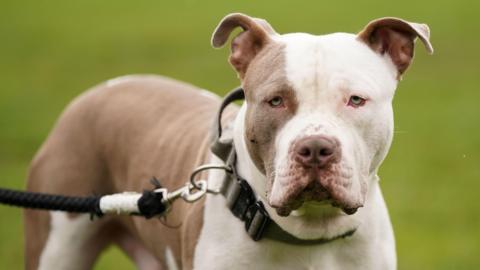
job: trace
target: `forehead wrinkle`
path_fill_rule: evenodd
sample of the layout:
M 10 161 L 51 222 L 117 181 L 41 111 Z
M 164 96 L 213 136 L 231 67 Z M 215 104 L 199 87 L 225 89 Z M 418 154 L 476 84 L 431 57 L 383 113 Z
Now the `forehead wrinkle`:
M 323 60 L 323 52 L 318 36 L 301 33 L 295 33 L 281 36 L 286 45 L 286 65 L 285 65 L 287 77 L 293 87 L 298 92 L 299 102 L 309 100 L 309 102 L 314 102 L 318 100 L 321 89 L 325 88 L 322 84 L 324 83 L 322 71 L 324 70 L 321 67 Z
M 311 105 L 318 104 L 324 99 L 324 95 L 333 95 L 362 94 L 374 98 L 381 98 L 393 96 L 397 81 L 387 61 L 375 53 L 367 46 L 356 39 L 356 35 L 345 33 L 337 33 L 319 36 L 301 33 L 281 35 L 282 40 L 286 45 L 286 72 L 291 85 L 297 90 L 300 102 L 305 101 Z

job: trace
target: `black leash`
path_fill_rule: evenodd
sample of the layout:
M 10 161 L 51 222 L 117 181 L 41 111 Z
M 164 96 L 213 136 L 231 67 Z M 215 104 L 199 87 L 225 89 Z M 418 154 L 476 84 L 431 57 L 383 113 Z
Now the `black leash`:
M 108 205 L 107 199 L 113 195 L 99 196 L 71 196 L 48 194 L 34 192 L 22 191 L 0 188 L 0 204 L 31 209 L 63 211 L 74 213 L 88 213 L 93 217 L 99 217 L 112 212 L 112 207 Z M 164 200 L 164 193 L 156 190 L 146 191 L 136 197 L 136 206 L 133 210 L 123 209 L 113 209 L 113 212 L 133 214 L 149 218 L 165 213 L 169 206 L 168 201 Z M 133 193 L 124 193 L 124 196 L 132 196 Z M 122 197 L 122 193 L 116 195 Z M 102 205 L 102 199 L 106 201 Z
M 8 189 L 0 188 L 0 203 L 3 204 L 25 208 L 48 210 L 56 210 L 77 213 L 89 213 L 96 216 L 101 216 L 103 215 L 99 207 L 99 204 L 101 196 L 95 196 L 81 197 L 71 196 L 55 195 L 32 192 L 12 190 Z

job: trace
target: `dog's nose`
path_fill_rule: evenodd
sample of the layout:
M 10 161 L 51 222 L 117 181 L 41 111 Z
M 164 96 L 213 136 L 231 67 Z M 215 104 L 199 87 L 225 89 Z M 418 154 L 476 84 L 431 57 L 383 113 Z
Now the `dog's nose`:
M 297 142 L 294 151 L 295 156 L 295 160 L 304 166 L 311 167 L 317 166 L 320 167 L 324 167 L 335 161 L 338 154 L 339 149 L 337 141 L 335 139 L 324 136 L 319 135 L 315 136 L 311 136 L 304 138 Z

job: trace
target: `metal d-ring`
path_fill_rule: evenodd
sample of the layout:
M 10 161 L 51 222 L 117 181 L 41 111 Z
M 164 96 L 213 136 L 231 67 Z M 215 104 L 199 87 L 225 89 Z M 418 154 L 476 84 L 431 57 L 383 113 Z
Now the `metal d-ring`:
M 202 190 L 202 186 L 198 184 L 195 180 L 195 176 L 199 173 L 206 170 L 216 169 L 225 171 L 228 173 L 232 173 L 232 169 L 228 166 L 227 165 L 215 164 L 206 164 L 196 168 L 191 174 L 190 178 L 190 182 L 193 187 L 198 190 Z M 206 192 L 215 194 L 220 193 L 218 192 L 220 191 L 207 188 L 206 187 Z

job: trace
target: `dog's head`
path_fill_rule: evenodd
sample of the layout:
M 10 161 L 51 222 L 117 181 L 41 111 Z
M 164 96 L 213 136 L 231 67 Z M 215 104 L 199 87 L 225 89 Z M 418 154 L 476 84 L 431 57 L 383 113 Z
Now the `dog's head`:
M 427 25 L 412 23 L 397 18 L 385 18 L 372 21 L 358 35 L 343 33 L 317 36 L 301 33 L 278 35 L 266 21 L 241 14 L 230 14 L 221 21 L 214 33 L 212 41 L 214 47 L 221 47 L 226 43 L 231 32 L 239 26 L 243 30 L 232 40 L 230 62 L 238 74 L 246 94 L 246 104 L 243 109 L 243 139 L 246 151 L 258 171 L 266 176 L 265 188 L 267 201 L 280 216 L 286 216 L 301 207 L 328 207 L 330 215 L 351 215 L 364 205 L 369 187 L 369 182 L 387 153 L 393 135 L 393 116 L 391 103 L 398 80 L 408 67 L 413 57 L 415 39 L 419 37 L 430 53 L 432 48 L 429 42 L 429 29 Z

